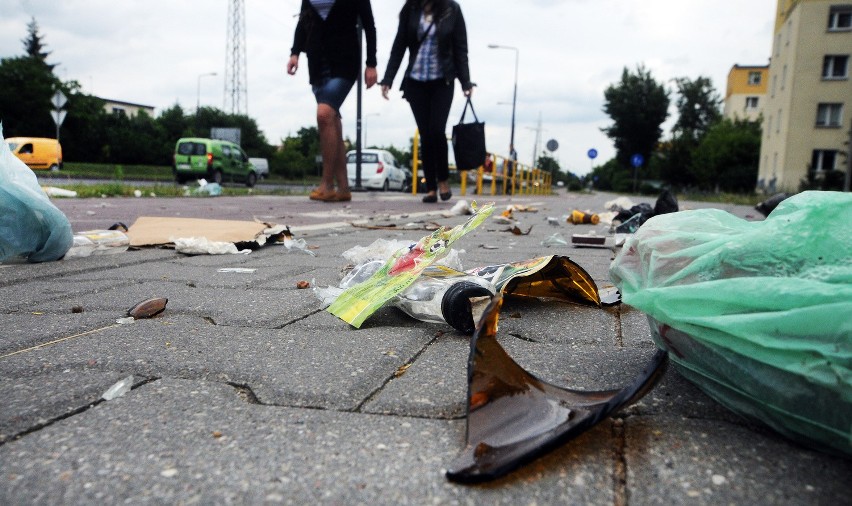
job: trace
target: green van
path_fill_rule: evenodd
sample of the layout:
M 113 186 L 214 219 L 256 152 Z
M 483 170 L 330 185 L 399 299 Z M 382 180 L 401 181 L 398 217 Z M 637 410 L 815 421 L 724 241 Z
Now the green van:
M 173 171 L 176 182 L 182 184 L 191 179 L 205 178 L 209 181 L 221 184 L 225 181 L 242 181 L 249 187 L 253 187 L 258 179 L 258 171 L 249 163 L 247 154 L 237 145 L 229 141 L 205 138 L 181 138 L 176 143 L 173 161 Z

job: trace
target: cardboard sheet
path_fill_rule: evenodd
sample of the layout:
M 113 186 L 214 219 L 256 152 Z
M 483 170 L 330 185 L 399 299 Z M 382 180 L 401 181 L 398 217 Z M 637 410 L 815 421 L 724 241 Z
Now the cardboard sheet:
M 186 218 L 156 217 L 139 217 L 127 232 L 131 246 L 152 246 L 172 243 L 174 238 L 203 237 L 211 241 L 238 242 L 253 240 L 267 228 L 267 224 L 251 221 L 217 220 Z

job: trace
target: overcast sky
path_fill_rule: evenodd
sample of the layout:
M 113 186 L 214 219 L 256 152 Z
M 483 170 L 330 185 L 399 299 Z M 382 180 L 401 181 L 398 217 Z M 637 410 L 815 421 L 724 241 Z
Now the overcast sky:
M 732 65 L 765 65 L 770 55 L 776 0 L 523 0 L 511 2 L 494 0 L 459 0 L 467 23 L 472 80 L 478 84 L 473 96 L 477 114 L 486 124 L 488 150 L 505 155 L 509 144 L 515 64 L 515 51 L 488 48 L 489 43 L 517 47 L 519 62 L 515 141 L 521 162 L 531 163 L 540 118 L 540 152 L 550 138 L 560 145 L 552 154 L 564 168 L 580 175 L 589 171 L 593 163 L 586 155 L 591 147 L 600 152 L 595 165 L 614 157 L 612 143 L 599 129 L 612 123 L 602 109 L 604 88 L 619 81 L 623 69 L 645 64 L 655 79 L 673 90 L 672 78 L 709 76 L 720 96 L 724 98 L 726 77 Z M 22 56 L 27 23 L 34 16 L 60 80 L 78 80 L 84 92 L 101 97 L 154 106 L 157 114 L 176 103 L 191 113 L 197 104 L 224 108 L 224 76 L 229 0 L 0 0 L 0 57 Z M 246 28 L 248 111 L 272 144 L 315 122 L 315 103 L 310 92 L 305 56 L 296 77 L 285 74 L 300 0 L 246 0 L 245 5 Z M 364 92 L 363 112 L 366 143 L 406 148 L 415 128 L 408 104 L 398 93 L 399 74 L 390 101 L 382 100 L 378 86 Z M 383 76 L 403 0 L 372 0 L 378 35 L 379 77 Z M 355 89 L 342 108 L 345 136 L 355 139 Z M 457 121 L 464 103 L 458 86 L 448 128 Z M 198 77 L 214 71 L 217 76 Z

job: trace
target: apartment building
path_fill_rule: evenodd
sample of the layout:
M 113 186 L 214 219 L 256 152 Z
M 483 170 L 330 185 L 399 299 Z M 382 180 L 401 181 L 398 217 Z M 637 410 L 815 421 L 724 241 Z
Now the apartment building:
M 763 113 L 764 119 L 757 189 L 770 193 L 787 190 L 796 191 L 811 170 L 817 178 L 831 170 L 846 171 L 850 162 L 845 155 L 852 127 L 852 81 L 850 77 L 850 54 L 852 50 L 852 3 L 839 0 L 778 0 L 772 53 L 769 66 L 768 87 Z
M 767 89 L 767 83 L 769 79 L 769 66 L 748 66 L 734 65 L 729 72 L 727 80 L 727 85 L 723 111 L 724 117 L 734 120 L 741 119 L 756 121 L 760 118 L 764 108 Z

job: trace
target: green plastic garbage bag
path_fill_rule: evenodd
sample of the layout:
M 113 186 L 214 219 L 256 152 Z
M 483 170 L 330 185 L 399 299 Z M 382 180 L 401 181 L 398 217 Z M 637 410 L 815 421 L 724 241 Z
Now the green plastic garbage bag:
M 677 370 L 722 404 L 747 417 L 762 422 L 794 440 L 825 450 L 852 456 L 852 195 L 834 192 L 805 192 L 783 201 L 764 221 L 749 222 L 719 210 L 696 210 L 663 215 L 650 219 L 627 241 L 609 269 L 612 280 L 622 292 L 624 302 L 648 314 L 655 344 L 668 352 Z

